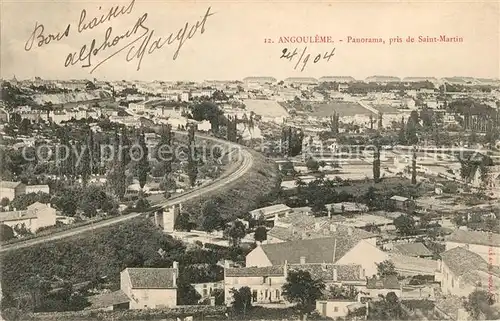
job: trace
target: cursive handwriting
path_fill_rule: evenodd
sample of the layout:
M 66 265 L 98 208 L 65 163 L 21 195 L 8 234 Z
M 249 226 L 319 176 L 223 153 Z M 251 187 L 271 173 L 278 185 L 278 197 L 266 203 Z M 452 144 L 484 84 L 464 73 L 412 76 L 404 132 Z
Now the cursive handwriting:
M 98 26 L 103 23 L 110 21 L 114 18 L 118 18 L 121 15 L 126 15 L 130 14 L 133 10 L 134 5 L 136 0 L 132 0 L 127 7 L 123 6 L 117 6 L 110 9 L 106 15 L 103 14 L 99 19 L 96 16 L 87 23 L 85 21 L 86 16 L 87 12 L 84 8 L 81 12 L 79 21 L 78 26 L 78 32 L 81 33 L 86 30 L 90 30 Z M 101 6 L 99 6 L 99 10 L 101 10 Z
M 187 22 L 177 33 L 172 33 L 166 38 L 159 37 L 153 38 L 156 30 L 148 28 L 145 24 L 148 16 L 146 12 L 138 19 L 134 26 L 123 34 L 112 37 L 113 30 L 110 26 L 106 31 L 103 41 L 98 46 L 96 38 L 92 40 L 89 46 L 85 45 L 81 47 L 79 52 L 70 53 L 66 58 L 65 68 L 83 61 L 82 68 L 92 67 L 90 73 L 94 72 L 96 69 L 123 51 L 129 48 L 126 58 L 126 62 L 137 61 L 137 71 L 140 71 L 142 60 L 146 54 L 151 54 L 155 51 L 162 48 L 166 45 L 171 45 L 177 42 L 177 47 L 172 60 L 176 60 L 179 54 L 180 50 L 187 40 L 193 38 L 199 30 L 202 35 L 205 31 L 205 25 L 208 17 L 214 14 L 210 11 L 212 7 L 209 7 L 202 19 L 191 25 Z M 117 46 L 122 43 L 122 47 L 113 52 L 101 61 L 94 65 L 91 59 L 105 50 Z M 132 39 L 127 43 L 123 44 L 124 39 Z
M 117 46 L 121 40 L 129 38 L 139 33 L 139 38 L 137 38 L 120 49 L 118 52 L 125 49 L 143 37 L 149 30 L 148 28 L 143 25 L 147 18 L 147 13 L 145 13 L 137 20 L 134 26 L 123 34 L 112 37 L 113 28 L 109 26 L 104 35 L 104 39 L 99 46 L 95 38 L 92 40 L 89 46 L 85 45 L 81 47 L 79 52 L 69 53 L 66 58 L 65 63 L 65 67 L 76 64 L 83 61 L 82 67 L 92 67 L 92 57 L 97 55 L 102 51 Z M 108 59 L 117 53 L 113 53 L 106 59 Z M 140 33 L 142 29 L 143 33 Z M 93 71 L 97 67 L 94 67 Z
M 30 51 L 33 47 L 34 43 L 36 42 L 37 47 L 41 47 L 55 41 L 59 41 L 66 37 L 70 36 L 69 35 L 71 25 L 69 23 L 66 28 L 62 33 L 60 32 L 56 34 L 44 34 L 45 28 L 43 24 L 39 24 L 36 21 L 35 28 L 26 42 L 24 47 L 25 51 Z
M 299 50 L 296 48 L 292 51 L 287 48 L 283 49 L 280 59 L 287 59 L 292 62 L 296 58 L 298 58 L 294 67 L 294 71 L 298 68 L 301 63 L 302 65 L 300 71 L 304 71 L 304 70 L 308 63 L 311 56 L 310 52 L 306 54 L 307 50 L 307 46 L 305 46 L 300 55 L 301 56 L 297 56 Z M 330 53 L 326 52 L 324 54 L 318 53 L 315 57 L 313 61 L 314 63 L 318 63 L 321 59 L 322 60 L 330 61 L 330 59 L 335 53 L 335 48 L 333 48 Z
M 194 37 L 199 29 L 202 35 L 205 31 L 205 24 L 208 17 L 215 13 L 210 13 L 210 7 L 209 7 L 202 20 L 195 23 L 197 24 L 190 26 L 188 22 L 178 32 L 174 38 L 174 32 L 164 39 L 159 37 L 150 43 L 154 33 L 153 29 L 144 39 L 141 45 L 136 49 L 134 45 L 130 49 L 125 59 L 129 62 L 134 59 L 138 59 L 137 70 L 138 72 L 140 69 L 141 63 L 147 48 L 147 54 L 152 54 L 155 50 L 160 49 L 167 44 L 170 45 L 178 41 L 177 48 L 173 56 L 173 60 L 177 59 L 180 50 L 186 41 Z M 190 32 L 187 32 L 188 28 Z M 131 53 L 135 53 L 132 56 Z

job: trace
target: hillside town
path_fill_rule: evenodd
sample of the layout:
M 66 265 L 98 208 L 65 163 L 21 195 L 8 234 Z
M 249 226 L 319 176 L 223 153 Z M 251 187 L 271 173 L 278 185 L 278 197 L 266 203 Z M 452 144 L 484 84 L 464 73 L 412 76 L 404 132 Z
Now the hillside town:
M 6 320 L 211 320 L 467 320 L 499 320 L 500 314 L 500 80 L 465 77 L 436 78 L 375 75 L 364 79 L 342 76 L 276 78 L 264 75 L 235 80 L 207 80 L 202 82 L 156 81 L 52 80 L 36 77 L 31 79 L 3 78 L 0 105 L 0 236 L 2 317 Z

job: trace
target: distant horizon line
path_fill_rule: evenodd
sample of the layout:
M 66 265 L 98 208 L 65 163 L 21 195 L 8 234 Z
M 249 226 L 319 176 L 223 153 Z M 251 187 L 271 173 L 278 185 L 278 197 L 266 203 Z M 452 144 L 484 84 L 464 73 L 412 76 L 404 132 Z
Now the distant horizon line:
M 189 82 L 199 83 L 208 82 L 243 82 L 247 79 L 251 79 L 266 78 L 273 79 L 277 82 L 281 81 L 285 81 L 288 79 L 311 79 L 318 80 L 326 78 L 344 78 L 359 81 L 365 81 L 370 78 L 387 78 L 398 79 L 402 81 L 406 79 L 416 79 L 431 80 L 458 79 L 483 80 L 500 81 L 500 78 L 490 78 L 470 76 L 445 76 L 441 77 L 435 76 L 403 76 L 405 77 L 380 74 L 376 74 L 362 78 L 357 78 L 353 76 L 343 75 L 314 77 L 310 76 L 292 76 L 281 79 L 276 77 L 263 75 L 259 76 L 246 76 L 240 79 L 215 79 L 193 80 L 168 80 L 154 79 L 150 80 L 136 79 L 108 79 L 107 77 L 73 78 L 55 78 L 51 79 L 38 76 L 33 76 L 29 78 L 19 79 L 14 75 L 10 78 L 0 78 L 3 81 L 17 80 L 18 81 L 29 81 L 38 78 L 41 80 L 54 81 L 95 81 L 93 80 L 102 81 L 110 81 L 115 82 L 119 81 L 132 82 L 180 82 L 184 83 Z

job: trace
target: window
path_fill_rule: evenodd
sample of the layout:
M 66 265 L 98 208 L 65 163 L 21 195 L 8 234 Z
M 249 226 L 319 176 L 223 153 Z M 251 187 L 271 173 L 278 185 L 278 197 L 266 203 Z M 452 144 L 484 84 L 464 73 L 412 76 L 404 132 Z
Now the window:
M 263 282 L 264 284 L 267 283 L 268 277 L 266 276 L 263 277 Z
M 280 298 L 280 292 L 277 288 L 276 293 L 276 300 L 278 300 L 279 302 Z
M 454 280 L 452 277 L 451 282 L 451 286 L 454 287 Z
M 203 295 L 204 297 L 208 295 L 208 290 L 209 289 L 205 288 L 203 290 Z
M 334 308 L 334 312 L 338 312 L 338 308 L 336 305 Z

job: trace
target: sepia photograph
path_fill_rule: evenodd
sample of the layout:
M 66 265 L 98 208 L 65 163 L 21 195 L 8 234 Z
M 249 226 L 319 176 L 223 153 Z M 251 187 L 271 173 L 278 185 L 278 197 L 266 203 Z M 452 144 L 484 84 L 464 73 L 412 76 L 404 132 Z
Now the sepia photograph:
M 170 0 L 0 0 L 0 321 L 122 321 L 315 320 L 319 321 L 406 320 L 500 320 L 500 1 L 410 1 Z

